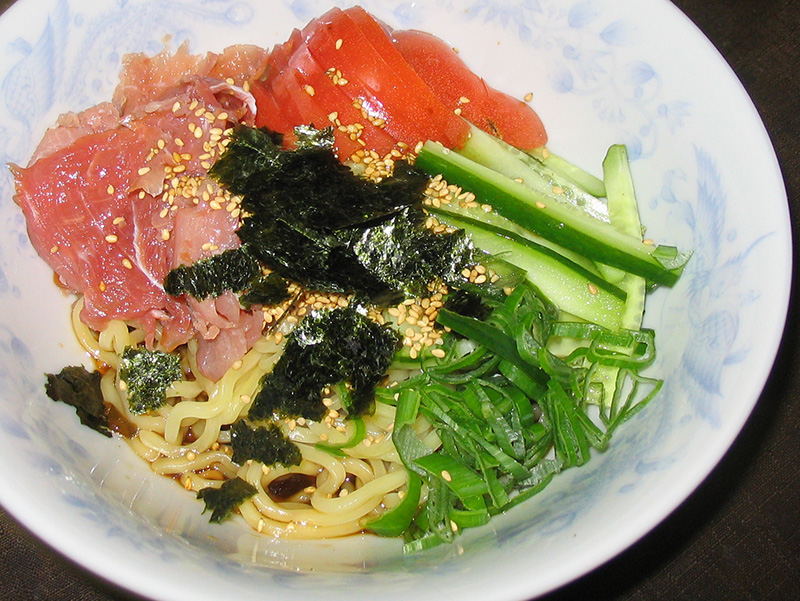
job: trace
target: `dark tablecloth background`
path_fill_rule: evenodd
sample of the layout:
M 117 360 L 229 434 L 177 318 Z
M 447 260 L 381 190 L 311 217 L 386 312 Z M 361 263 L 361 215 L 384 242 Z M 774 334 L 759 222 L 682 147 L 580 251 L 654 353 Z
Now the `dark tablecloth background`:
M 800 365 L 796 352 L 800 329 L 794 301 L 783 343 L 774 371 L 751 419 L 724 460 L 692 496 L 648 536 L 603 567 L 545 598 L 549 601 L 580 599 L 631 601 L 672 600 L 800 600 Z M 709 37 L 739 76 L 759 111 L 773 140 L 784 173 L 795 232 L 800 211 L 800 0 L 673 0 Z M 0 600 L 101 601 L 138 599 L 90 574 L 53 552 L 0 509 Z M 0 13 L 13 3 L 9 0 L 0 0 Z

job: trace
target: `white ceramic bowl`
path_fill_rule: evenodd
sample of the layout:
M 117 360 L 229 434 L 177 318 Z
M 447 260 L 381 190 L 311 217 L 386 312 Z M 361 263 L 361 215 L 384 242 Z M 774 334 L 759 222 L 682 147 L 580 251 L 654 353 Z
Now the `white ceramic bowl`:
M 57 291 L 50 272 L 28 243 L 22 216 L 11 200 L 14 185 L 8 171 L 0 174 L 0 394 L 0 504 L 53 547 L 93 571 L 139 593 L 157 599 L 298 599 L 318 595 L 332 601 L 375 596 L 381 598 L 519 600 L 545 593 L 601 564 L 644 535 L 686 498 L 722 457 L 752 410 L 771 367 L 784 324 L 790 280 L 791 245 L 786 197 L 774 154 L 756 112 L 732 73 L 704 37 L 667 0 L 483 0 L 420 2 L 366 0 L 361 4 L 395 27 L 426 29 L 448 40 L 489 83 L 519 97 L 533 91 L 533 103 L 549 129 L 551 149 L 596 172 L 610 143 L 628 143 L 648 236 L 696 251 L 678 286 L 655 292 L 647 307 L 646 324 L 658 331 L 659 357 L 651 372 L 668 381 L 658 400 L 620 430 L 610 449 L 585 467 L 564 472 L 542 495 L 460 538 L 458 544 L 403 558 L 397 542 L 365 537 L 319 542 L 280 542 L 259 537 L 236 520 L 212 527 L 195 499 L 166 478 L 157 477 L 118 440 L 109 440 L 79 425 L 72 409 L 50 402 L 43 393 L 43 375 L 82 359 L 68 327 L 68 300 Z M 324 0 L 126 0 L 19 0 L 0 20 L 0 162 L 26 162 L 43 131 L 62 111 L 81 109 L 111 96 L 122 54 L 132 51 L 158 52 L 167 33 L 175 43 L 188 39 L 193 51 L 218 50 L 237 41 L 271 45 L 330 6 Z

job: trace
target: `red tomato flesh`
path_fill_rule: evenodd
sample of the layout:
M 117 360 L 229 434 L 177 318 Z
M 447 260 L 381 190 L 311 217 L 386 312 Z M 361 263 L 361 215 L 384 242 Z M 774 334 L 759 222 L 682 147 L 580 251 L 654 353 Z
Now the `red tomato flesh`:
M 261 81 L 255 81 L 251 83 L 250 90 L 254 97 L 257 109 L 255 119 L 255 123 L 256 127 L 266 127 L 274 131 L 281 133 L 286 133 L 292 129 L 292 125 L 287 120 L 283 112 L 276 102 L 272 94 L 265 83 Z
M 476 126 L 516 147 L 527 150 L 545 146 L 547 135 L 541 120 L 532 108 L 523 102 L 488 86 L 484 80 L 470 70 L 454 50 L 439 38 L 425 32 L 410 30 L 394 30 L 391 34 L 392 43 L 430 88 L 450 110 L 461 109 L 461 115 Z
M 338 146 L 338 141 L 342 136 L 349 139 L 352 132 L 347 130 L 348 125 L 352 129 L 359 128 L 360 132 L 356 137 L 364 141 L 364 145 L 355 140 L 353 150 L 363 148 L 377 152 L 380 156 L 384 156 L 396 146 L 396 140 L 383 129 L 375 126 L 363 116 L 361 111 L 354 107 L 351 100 L 323 69 L 310 53 L 306 45 L 300 45 L 290 59 L 289 66 L 301 88 L 305 90 L 311 102 L 316 105 L 316 112 L 325 116 L 325 122 L 315 123 L 318 128 L 333 124 L 337 137 L 337 146 L 340 158 L 345 159 L 350 156 L 344 148 Z M 329 118 L 336 113 L 333 121 Z
M 333 9 L 303 29 L 303 38 L 311 53 L 323 69 L 337 68 L 349 83 L 342 86 L 344 92 L 354 101 L 359 100 L 373 119 L 383 119 L 386 132 L 412 147 L 429 139 L 437 140 L 449 147 L 461 147 L 468 137 L 468 126 L 456 115 L 445 107 L 397 51 L 382 56 L 348 15 L 339 9 Z

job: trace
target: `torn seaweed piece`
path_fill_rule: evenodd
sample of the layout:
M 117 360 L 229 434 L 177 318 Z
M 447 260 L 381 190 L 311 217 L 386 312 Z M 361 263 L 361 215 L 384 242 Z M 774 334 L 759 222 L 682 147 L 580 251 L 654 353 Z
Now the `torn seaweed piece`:
M 170 385 L 181 378 L 182 374 L 179 356 L 156 350 L 150 350 L 143 348 L 126 347 L 123 352 L 120 363 L 119 376 L 126 386 L 129 407 L 132 413 L 142 414 L 158 409 L 166 403 L 166 392 Z
M 350 306 L 331 310 L 311 311 L 293 331 L 280 358 L 271 372 L 262 377 L 261 387 L 253 402 L 248 417 L 252 420 L 269 419 L 275 413 L 289 417 L 301 417 L 319 421 L 325 414 L 326 408 L 322 402 L 322 389 L 343 382 L 349 384 L 351 404 L 347 409 L 350 416 L 360 415 L 370 410 L 373 404 L 375 388 L 386 372 L 400 342 L 399 335 L 387 326 L 381 326 Z
M 443 273 L 459 273 L 472 250 L 464 233 L 436 235 L 426 228 L 422 202 L 430 177 L 405 161 L 397 161 L 393 168 L 393 175 L 376 182 L 358 175 L 339 161 L 329 144 L 330 132 L 305 126 L 294 131 L 299 143 L 295 150 L 284 150 L 269 130 L 240 127 L 235 130 L 226 151 L 209 172 L 232 191 L 242 196 L 243 221 L 236 234 L 261 263 L 284 277 L 317 291 L 360 294 L 379 304 L 391 304 L 406 296 L 422 295 L 432 280 Z
M 382 223 L 349 234 L 347 244 L 352 250 L 360 264 L 377 279 L 385 283 L 392 289 L 401 291 L 405 296 L 423 298 L 430 294 L 429 284 L 439 279 L 451 282 L 459 279 L 464 268 L 474 264 L 474 247 L 463 229 L 445 233 L 436 233 L 424 225 L 425 213 L 408 208 Z
M 311 125 L 301 125 L 294 127 L 293 131 L 295 138 L 295 149 L 304 149 L 317 147 L 332 150 L 335 143 L 335 139 L 333 126 L 328 126 L 322 129 L 318 129 Z
M 242 503 L 256 494 L 258 490 L 243 479 L 236 477 L 223 483 L 219 488 L 209 487 L 204 488 L 197 492 L 197 498 L 203 500 L 205 504 L 203 512 L 211 510 L 210 522 L 215 523 L 221 522 L 230 516 Z
M 164 284 L 165 291 L 172 296 L 187 294 L 199 300 L 203 300 L 209 297 L 218 297 L 226 291 L 240 292 L 249 288 L 261 274 L 261 267 L 258 261 L 248 250 L 245 245 L 199 260 L 190 265 L 183 265 L 173 269 L 167 274 Z
M 278 305 L 290 298 L 289 286 L 289 282 L 278 273 L 273 272 L 267 275 L 259 277 L 251 286 L 240 295 L 239 300 L 240 304 L 246 309 L 250 309 L 253 305 L 270 306 Z
M 341 293 L 358 292 L 377 302 L 397 299 L 397 294 L 384 282 L 367 271 L 344 242 L 331 233 L 322 232 L 279 219 L 261 224 L 251 220 L 246 221 L 238 231 L 239 236 L 248 243 L 260 260 L 282 276 L 297 282 L 312 290 Z
M 401 160 L 395 164 L 393 176 L 376 183 L 357 175 L 348 167 L 340 162 L 331 148 L 313 144 L 303 144 L 296 150 L 284 150 L 275 142 L 273 134 L 267 129 L 257 129 L 241 126 L 234 131 L 226 151 L 208 173 L 227 186 L 230 191 L 243 197 L 241 207 L 247 218 L 266 223 L 278 218 L 290 223 L 327 231 L 364 224 L 370 221 L 389 217 L 404 207 L 414 204 L 420 205 L 429 180 L 428 175 Z
M 467 289 L 454 289 L 447 297 L 443 308 L 467 317 L 471 317 L 481 321 L 486 320 L 495 308 L 489 304 L 479 295 Z
M 106 436 L 111 437 L 107 415 L 100 386 L 101 374 L 96 371 L 90 372 L 81 366 L 69 366 L 64 368 L 57 374 L 46 374 L 45 390 L 47 395 L 55 401 L 63 402 L 74 407 L 82 424 L 87 426 Z
M 251 459 L 258 461 L 267 466 L 272 466 L 279 463 L 285 466 L 299 465 L 302 459 L 299 448 L 287 438 L 276 424 L 270 422 L 266 425 L 253 428 L 247 425 L 244 420 L 238 420 L 231 430 L 231 447 L 233 451 L 232 460 L 236 463 L 241 465 Z

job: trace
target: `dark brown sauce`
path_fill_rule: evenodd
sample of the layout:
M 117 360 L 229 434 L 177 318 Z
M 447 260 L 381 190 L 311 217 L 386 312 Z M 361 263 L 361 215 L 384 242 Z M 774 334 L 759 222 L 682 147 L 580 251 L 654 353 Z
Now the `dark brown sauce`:
M 104 362 L 94 359 L 95 366 L 95 370 L 102 375 L 104 375 L 110 370 L 110 366 Z
M 128 439 L 133 438 L 138 432 L 138 427 L 127 419 L 118 411 L 116 407 L 108 403 L 105 403 L 106 415 L 108 421 L 109 429 Z
M 66 295 L 72 293 L 72 292 L 57 273 L 55 271 L 53 274 L 53 280 L 57 287 Z
M 182 440 L 182 445 L 187 445 L 197 440 L 197 436 L 192 428 L 188 428 L 185 433 Z
M 316 482 L 316 476 L 299 473 L 290 473 L 278 477 L 271 481 L 267 488 L 267 492 L 274 501 L 278 502 L 288 500 L 309 486 L 314 486 Z
M 357 484 L 357 477 L 354 475 L 348 472 L 339 490 L 337 491 L 336 496 L 341 495 L 343 490 L 347 490 L 347 493 L 353 492 L 356 488 Z

